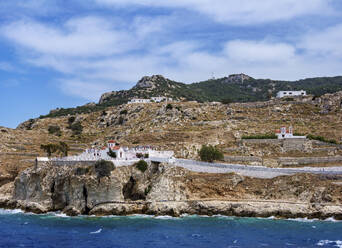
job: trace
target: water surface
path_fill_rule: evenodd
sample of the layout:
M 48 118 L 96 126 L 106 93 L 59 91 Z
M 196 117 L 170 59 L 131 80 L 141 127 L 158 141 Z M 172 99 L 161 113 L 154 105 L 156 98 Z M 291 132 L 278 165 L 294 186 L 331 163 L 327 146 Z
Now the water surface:
M 26 214 L 16 211 L 0 210 L 0 247 L 61 247 L 65 248 L 72 247 L 136 247 L 163 247 L 167 248 L 174 247 L 211 247 L 215 248 L 226 247 L 300 247 L 342 247 L 342 222 L 330 221 L 283 220 L 268 219 L 225 217 L 221 216 L 211 217 L 187 216 L 180 218 L 140 216 L 116 217 L 69 217 L 52 214 L 42 215 Z

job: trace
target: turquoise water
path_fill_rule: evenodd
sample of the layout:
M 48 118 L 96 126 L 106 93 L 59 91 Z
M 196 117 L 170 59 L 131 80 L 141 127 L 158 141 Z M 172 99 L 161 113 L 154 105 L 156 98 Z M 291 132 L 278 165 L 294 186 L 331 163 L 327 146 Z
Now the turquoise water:
M 226 247 L 342 247 L 342 222 L 330 221 L 284 220 L 249 218 L 239 218 L 218 216 L 212 217 L 187 216 L 180 218 L 140 216 L 116 217 L 68 217 L 55 214 L 42 215 L 26 214 L 16 211 L 0 210 L 0 247 L 83 247 L 167 247 L 211 247 L 215 248 Z

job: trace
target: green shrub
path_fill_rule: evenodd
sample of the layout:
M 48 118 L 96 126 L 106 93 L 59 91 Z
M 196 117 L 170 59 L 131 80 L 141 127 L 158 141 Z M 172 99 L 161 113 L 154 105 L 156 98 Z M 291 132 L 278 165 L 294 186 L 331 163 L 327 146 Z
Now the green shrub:
M 329 140 L 321 136 L 318 136 L 310 134 L 306 136 L 308 137 L 306 138 L 313 140 L 317 140 L 323 142 L 334 144 L 338 144 L 338 142 L 336 140 L 332 139 Z
M 143 160 L 141 160 L 136 164 L 136 168 L 142 172 L 143 172 L 143 173 L 147 170 L 148 166 L 147 162 Z
M 258 134 L 256 135 L 244 135 L 243 134 L 242 139 L 277 139 L 277 135 L 273 134 Z
M 225 104 L 229 104 L 233 102 L 230 98 L 226 98 L 220 101 L 222 102 L 220 103 Z
M 168 103 L 170 104 L 167 104 L 166 109 L 167 110 L 172 110 L 173 108 L 172 104 Z
M 61 154 L 66 157 L 67 155 L 68 157 L 68 153 L 70 149 L 67 143 L 63 142 L 60 142 L 58 146 L 58 149 Z
M 144 153 L 144 158 L 149 158 L 149 154 L 147 152 L 145 155 Z
M 89 173 L 89 168 L 79 167 L 77 169 L 76 167 L 75 174 L 77 176 L 81 176 Z
M 76 116 L 71 116 L 68 118 L 68 122 L 69 126 L 74 122 L 76 118 L 74 117 Z
M 212 162 L 215 160 L 223 160 L 224 157 L 222 152 L 217 149 L 217 148 L 210 145 L 209 146 L 203 145 L 199 152 L 199 155 L 202 161 L 211 162 Z
M 46 155 L 49 157 L 54 153 L 58 153 L 62 155 L 63 156 L 68 156 L 69 148 L 69 146 L 64 142 L 59 142 L 59 144 L 52 144 L 54 143 L 46 144 L 47 145 L 43 144 L 39 147 L 48 154 Z
M 110 147 L 108 153 L 107 151 L 108 156 L 109 156 L 115 159 L 117 157 L 116 153 L 111 150 L 111 149 Z
M 61 136 L 62 135 L 61 130 L 62 129 L 58 126 L 52 125 L 53 126 L 49 126 L 48 129 L 49 134 L 53 134 L 57 136 Z
M 51 144 L 45 144 L 47 145 L 41 144 L 40 148 L 47 153 L 48 158 L 49 157 L 58 150 L 58 145 L 50 143 Z
M 139 158 L 143 158 L 145 156 L 141 153 L 136 153 L 136 157 Z
M 83 129 L 83 128 L 82 124 L 78 121 L 70 125 L 70 129 L 73 131 L 73 135 L 80 135 L 82 133 Z
M 129 112 L 126 110 L 122 110 L 121 112 L 120 110 L 120 115 L 125 115 Z
M 114 166 L 113 162 L 104 160 L 100 160 L 95 163 L 95 171 L 96 173 L 98 178 L 101 178 L 107 176 L 108 178 L 111 174 L 111 170 L 112 172 L 115 168 L 115 164 Z

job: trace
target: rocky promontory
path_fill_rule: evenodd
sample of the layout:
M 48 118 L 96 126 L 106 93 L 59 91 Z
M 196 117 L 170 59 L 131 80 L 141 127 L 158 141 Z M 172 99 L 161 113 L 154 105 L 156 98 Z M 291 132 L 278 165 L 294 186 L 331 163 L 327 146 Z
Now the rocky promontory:
M 120 215 L 139 214 L 179 216 L 183 214 L 214 215 L 218 214 L 231 216 L 266 217 L 274 216 L 288 218 L 319 218 L 323 219 L 331 217 L 342 220 L 342 186 L 334 182 L 335 178 L 306 174 L 298 174 L 290 176 L 281 176 L 269 179 L 246 177 L 234 173 L 222 174 L 192 172 L 176 166 L 160 163 L 149 163 L 147 170 L 142 172 L 135 165 L 118 167 L 106 175 L 100 172 L 92 165 L 72 165 L 57 166 L 48 163 L 25 169 L 14 181 L 1 187 L 0 208 L 17 208 L 36 213 L 44 213 L 52 211 L 61 211 L 69 215 L 85 214 L 102 216 L 107 215 Z

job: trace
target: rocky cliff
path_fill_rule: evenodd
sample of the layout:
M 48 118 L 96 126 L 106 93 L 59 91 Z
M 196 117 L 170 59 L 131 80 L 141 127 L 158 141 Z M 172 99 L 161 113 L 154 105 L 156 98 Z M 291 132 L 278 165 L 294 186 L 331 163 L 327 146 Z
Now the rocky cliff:
M 145 172 L 141 172 L 135 166 L 119 167 L 113 170 L 109 176 L 102 176 L 98 174 L 93 166 L 86 165 L 66 166 L 54 166 L 50 164 L 46 164 L 27 169 L 18 176 L 14 183 L 7 184 L 1 187 L 0 207 L 13 208 L 19 208 L 37 213 L 44 213 L 50 211 L 62 211 L 69 215 L 87 214 L 104 215 L 150 214 L 178 216 L 182 214 L 194 214 L 211 215 L 218 214 L 242 216 L 254 216 L 267 217 L 271 216 L 290 217 L 326 218 L 331 217 L 342 219 L 342 186 L 334 183 L 335 178 L 324 178 L 316 176 L 303 174 L 291 176 L 283 176 L 271 179 L 261 179 L 245 177 L 234 173 L 226 174 L 212 174 L 191 172 L 185 169 L 165 164 L 150 164 Z

